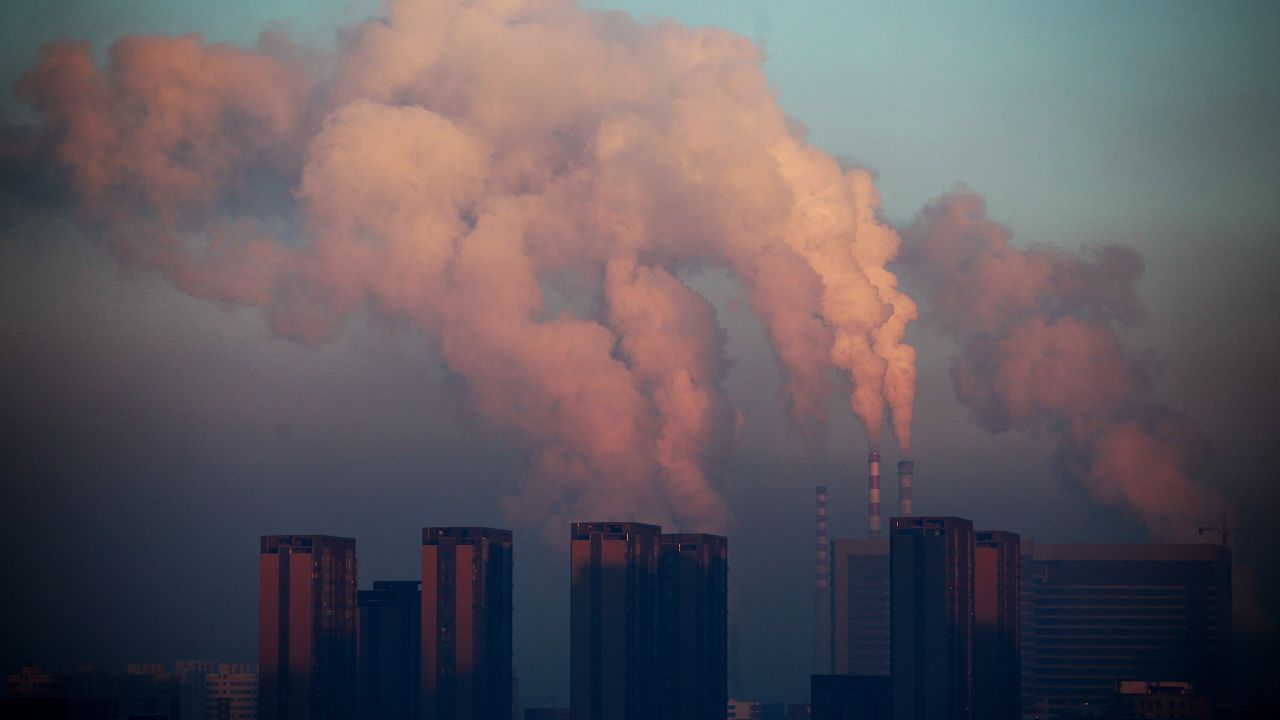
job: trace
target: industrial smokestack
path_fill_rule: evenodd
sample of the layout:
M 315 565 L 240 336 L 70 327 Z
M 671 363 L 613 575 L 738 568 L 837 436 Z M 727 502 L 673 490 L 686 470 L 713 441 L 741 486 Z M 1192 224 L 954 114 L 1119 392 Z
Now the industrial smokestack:
M 829 579 L 830 575 L 829 556 L 829 545 L 827 525 L 827 486 L 819 485 L 816 489 L 816 563 L 814 669 L 815 674 L 830 674 L 830 608 Z
M 910 460 L 901 460 L 898 464 L 899 498 L 900 500 L 900 515 L 905 516 L 909 516 L 913 514 L 912 486 L 914 463 Z
M 868 506 L 869 520 L 869 538 L 879 538 L 881 534 L 880 489 L 880 453 L 872 451 L 868 456 L 869 470 L 868 484 L 869 502 Z

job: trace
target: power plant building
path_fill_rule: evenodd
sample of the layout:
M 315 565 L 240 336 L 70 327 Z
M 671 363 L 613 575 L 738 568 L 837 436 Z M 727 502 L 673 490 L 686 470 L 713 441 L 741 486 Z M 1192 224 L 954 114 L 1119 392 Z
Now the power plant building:
M 357 630 L 356 619 L 357 565 L 355 539 L 319 535 L 270 535 L 261 537 L 259 568 L 259 720 L 348 720 L 355 711 L 357 662 L 356 653 Z
M 429 527 L 422 530 L 421 663 L 420 716 L 425 720 L 460 720 L 474 718 L 507 718 L 512 714 L 513 673 L 512 668 L 512 533 L 507 530 L 479 527 Z
M 1023 617 L 1023 713 L 1049 718 L 1068 716 L 1113 699 L 1119 682 L 1188 683 L 1191 692 L 1208 696 L 1216 704 L 1226 703 L 1231 693 L 1231 552 L 1222 546 L 1205 544 L 1174 544 L 1024 545 L 1022 549 Z
M 890 540 L 881 538 L 871 539 L 838 539 L 832 542 L 831 626 L 832 672 L 839 675 L 888 676 L 890 672 Z

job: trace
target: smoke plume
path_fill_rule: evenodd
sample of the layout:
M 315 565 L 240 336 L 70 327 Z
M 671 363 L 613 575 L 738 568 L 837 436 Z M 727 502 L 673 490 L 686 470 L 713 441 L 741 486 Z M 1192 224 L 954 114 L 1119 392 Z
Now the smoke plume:
M 851 405 L 875 445 L 888 410 L 901 447 L 910 448 L 915 353 L 903 338 L 917 311 L 886 266 L 898 254 L 899 236 L 877 217 L 879 198 L 868 172 L 842 170 L 835 160 L 805 142 L 781 111 L 761 69 L 761 50 L 745 39 L 720 30 L 638 23 L 621 13 L 584 11 L 558 0 L 404 0 L 388 5 L 384 16 L 345 31 L 339 51 L 322 56 L 266 35 L 253 50 L 205 43 L 198 37 L 126 37 L 114 43 L 102 68 L 82 42 L 51 43 L 16 91 L 41 116 L 41 150 L 58 161 L 80 203 L 82 221 L 124 261 L 155 270 L 186 293 L 220 304 L 258 307 L 275 333 L 312 345 L 328 341 L 359 313 L 383 313 L 438 337 L 443 360 L 464 381 L 470 409 L 493 428 L 522 437 L 533 458 L 508 505 L 514 519 L 547 523 L 558 538 L 567 518 L 625 517 L 702 530 L 723 530 L 728 520 L 720 468 L 732 445 L 738 417 L 721 388 L 727 366 L 724 335 L 711 304 L 687 284 L 702 268 L 726 268 L 742 283 L 780 361 L 795 423 L 811 438 L 821 434 L 832 366 L 851 381 Z M 1091 442 L 1113 439 L 1110 465 L 1135 464 L 1165 439 L 1134 419 L 1143 447 L 1124 440 L 1125 424 Z
M 1114 246 L 1100 247 L 1083 257 L 1044 247 L 1015 248 L 1005 227 L 986 218 L 983 198 L 964 189 L 950 192 L 927 206 L 904 233 L 903 261 L 910 278 L 922 288 L 927 320 L 961 345 L 951 370 L 956 395 L 977 423 L 991 432 L 1014 430 L 1052 434 L 1058 441 L 1057 462 L 1065 474 L 1075 479 L 1098 501 L 1135 512 L 1155 536 L 1172 537 L 1193 535 L 1198 524 L 1221 515 L 1225 503 L 1218 494 L 1194 480 L 1207 457 L 1207 441 L 1193 421 L 1149 398 L 1148 369 L 1125 351 L 1117 329 L 1142 321 L 1144 311 L 1133 289 L 1144 268 L 1140 257 L 1132 250 Z

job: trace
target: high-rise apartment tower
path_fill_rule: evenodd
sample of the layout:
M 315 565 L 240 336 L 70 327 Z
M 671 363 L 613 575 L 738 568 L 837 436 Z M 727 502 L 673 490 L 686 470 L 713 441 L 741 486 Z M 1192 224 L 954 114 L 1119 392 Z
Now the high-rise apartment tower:
M 659 547 L 658 663 L 660 669 L 659 716 L 665 720 L 723 720 L 727 699 L 727 620 L 728 576 L 727 539 L 722 536 L 703 534 L 662 534 Z
M 891 677 L 893 717 L 897 720 L 969 720 L 972 716 L 972 677 L 974 614 L 974 542 L 971 522 L 959 517 L 894 517 L 891 522 L 890 553 L 891 575 Z
M 360 720 L 404 720 L 418 717 L 421 651 L 421 602 L 420 581 L 374 581 L 372 589 L 359 591 L 357 595 L 359 631 L 358 658 L 358 703 Z
M 512 533 L 507 530 L 479 527 L 430 527 L 422 530 L 421 671 L 420 713 L 423 720 L 470 720 L 474 718 L 508 718 L 512 711 Z
M 975 535 L 974 566 L 974 603 L 973 698 L 975 720 L 1017 720 L 1021 717 L 1020 676 L 1020 537 L 1015 533 L 999 531 L 977 531 Z
M 570 695 L 572 720 L 655 720 L 658 716 L 659 665 L 657 648 L 659 551 L 660 527 L 630 522 L 574 522 L 571 527 L 571 680 Z
M 270 535 L 261 537 L 259 569 L 259 720 L 350 720 L 354 713 L 356 690 L 356 605 L 357 565 L 355 539 L 319 535 Z

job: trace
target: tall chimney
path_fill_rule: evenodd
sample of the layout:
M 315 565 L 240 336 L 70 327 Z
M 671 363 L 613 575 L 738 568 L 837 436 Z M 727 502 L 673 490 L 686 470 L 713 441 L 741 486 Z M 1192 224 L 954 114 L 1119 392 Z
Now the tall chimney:
M 830 571 L 829 560 L 829 545 L 827 523 L 827 486 L 819 485 L 816 489 L 816 563 L 814 669 L 814 674 L 829 674 L 831 659 L 830 644 L 831 640 L 830 627 L 831 618 L 829 584 Z
M 899 494 L 900 504 L 900 515 L 905 516 L 909 516 L 913 514 L 912 488 L 913 472 L 914 463 L 910 460 L 901 460 L 898 464 Z
M 879 538 L 881 534 L 880 489 L 880 453 L 872 451 L 868 455 L 869 471 L 868 483 L 869 499 L 868 511 L 869 515 L 869 538 Z

